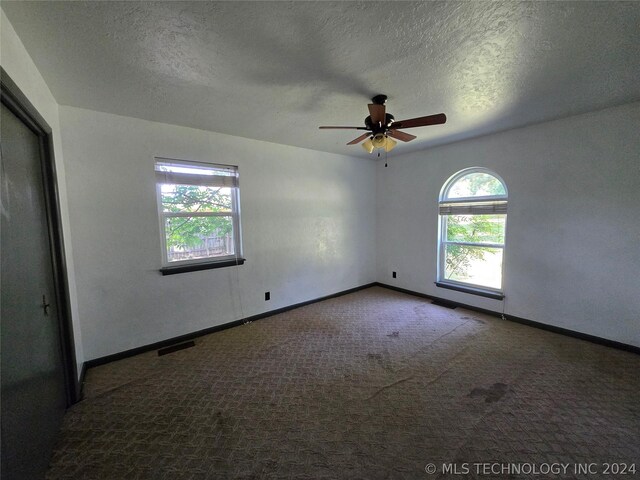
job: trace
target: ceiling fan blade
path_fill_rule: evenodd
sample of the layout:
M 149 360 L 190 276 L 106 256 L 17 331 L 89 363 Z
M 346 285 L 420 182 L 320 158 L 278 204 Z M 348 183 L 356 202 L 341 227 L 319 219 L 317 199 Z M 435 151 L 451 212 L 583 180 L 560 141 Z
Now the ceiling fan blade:
M 346 129 L 365 130 L 369 130 L 365 127 L 364 127 L 344 126 L 320 126 L 319 129 Z
M 396 130 L 388 130 L 387 135 L 396 139 L 406 142 L 408 142 L 418 137 L 415 136 L 404 132 L 403 132 Z
M 393 122 L 390 127 L 394 129 L 403 128 L 409 128 L 425 126 L 443 124 L 446 122 L 446 115 L 443 113 L 438 114 L 404 120 L 398 121 Z
M 368 104 L 368 108 L 370 113 L 372 124 L 378 124 L 380 123 L 384 125 L 386 116 L 386 110 L 385 105 L 375 104 Z
M 347 145 L 353 145 L 359 143 L 364 140 L 370 136 L 370 133 L 368 132 L 347 143 Z

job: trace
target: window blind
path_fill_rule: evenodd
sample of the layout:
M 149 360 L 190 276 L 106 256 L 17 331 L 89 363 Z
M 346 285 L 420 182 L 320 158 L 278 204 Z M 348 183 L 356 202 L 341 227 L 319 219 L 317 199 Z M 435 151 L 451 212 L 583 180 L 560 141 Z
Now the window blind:
M 155 168 L 156 182 L 159 184 L 169 184 L 233 188 L 238 187 L 238 174 L 237 167 L 229 166 L 218 166 L 212 167 L 208 165 L 198 165 L 194 163 L 181 163 L 156 160 Z
M 507 201 L 494 201 L 490 202 L 455 203 L 439 203 L 439 215 L 476 215 L 507 214 Z

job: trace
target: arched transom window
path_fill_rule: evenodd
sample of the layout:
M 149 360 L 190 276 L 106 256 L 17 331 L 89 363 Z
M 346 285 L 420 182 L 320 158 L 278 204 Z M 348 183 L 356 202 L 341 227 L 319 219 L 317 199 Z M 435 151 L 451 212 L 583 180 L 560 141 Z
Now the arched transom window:
M 440 226 L 438 276 L 438 286 L 462 290 L 496 298 L 503 298 L 503 269 L 508 193 L 505 183 L 497 174 L 482 168 L 469 168 L 456 173 L 443 186 L 439 201 Z

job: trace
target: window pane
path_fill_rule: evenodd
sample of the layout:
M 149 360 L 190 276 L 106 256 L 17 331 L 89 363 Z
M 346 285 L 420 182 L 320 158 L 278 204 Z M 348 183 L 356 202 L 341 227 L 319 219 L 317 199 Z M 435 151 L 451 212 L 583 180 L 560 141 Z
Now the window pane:
M 162 206 L 164 212 L 170 213 L 183 212 L 231 212 L 232 208 L 232 203 L 231 188 L 227 187 L 218 187 L 168 184 L 161 184 Z
M 446 225 L 447 241 L 481 243 L 504 244 L 506 215 L 503 214 L 499 215 L 449 215 L 445 216 Z
M 507 195 L 504 186 L 496 177 L 489 174 L 480 172 L 475 172 L 464 176 L 459 179 L 448 189 L 446 198 L 460 198 L 473 197 L 492 196 Z
M 167 251 L 167 260 L 171 262 L 222 256 L 234 255 L 233 224 L 231 216 L 215 216 L 213 217 L 170 217 L 165 219 L 165 228 Z
M 503 248 L 480 247 L 449 244 L 445 244 L 445 270 L 444 275 L 445 279 L 453 280 L 466 283 L 498 289 L 501 289 L 502 283 L 502 270 Z

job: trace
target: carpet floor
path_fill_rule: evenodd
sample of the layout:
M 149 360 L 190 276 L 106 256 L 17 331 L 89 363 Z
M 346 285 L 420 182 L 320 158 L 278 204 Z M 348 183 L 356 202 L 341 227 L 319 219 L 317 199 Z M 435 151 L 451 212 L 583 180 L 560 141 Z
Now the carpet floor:
M 640 470 L 640 356 L 462 309 L 447 309 L 421 299 L 377 286 L 195 339 L 196 346 L 162 356 L 150 352 L 88 370 L 84 387 L 85 399 L 68 410 L 48 472 L 47 479 L 421 479 L 444 478 L 631 478 L 635 475 L 605 475 L 606 464 L 634 464 Z M 553 465 L 569 464 L 563 473 L 544 475 L 544 469 Z M 576 473 L 577 465 L 590 465 L 590 474 Z

